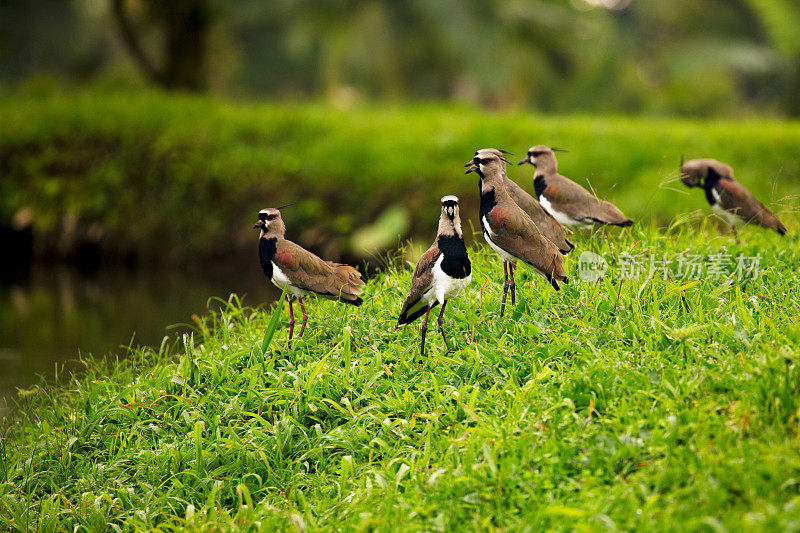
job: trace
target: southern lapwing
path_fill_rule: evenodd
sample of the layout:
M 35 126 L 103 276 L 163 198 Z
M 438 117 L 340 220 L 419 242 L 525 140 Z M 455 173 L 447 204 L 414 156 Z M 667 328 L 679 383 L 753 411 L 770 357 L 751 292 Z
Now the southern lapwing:
M 282 220 L 280 210 L 273 208 L 267 208 L 258 212 L 258 220 L 252 228 L 260 228 L 259 247 L 258 245 L 260 264 L 265 274 L 281 291 L 286 287 L 290 310 L 289 331 L 289 346 L 291 343 L 294 327 L 293 299 L 298 299 L 303 316 L 301 329 L 298 338 L 303 336 L 308 318 L 304 305 L 303 298 L 310 294 L 338 300 L 359 307 L 363 301 L 360 297 L 364 283 L 359 272 L 353 267 L 324 260 L 285 238 L 285 226 Z
M 479 151 L 480 155 L 476 155 L 466 166 L 470 167 L 465 173 L 477 172 L 480 178 L 479 182 L 480 198 L 479 218 L 485 240 L 500 256 L 504 262 L 504 290 L 500 315 L 503 316 L 508 289 L 511 288 L 512 304 L 515 304 L 515 287 L 513 262 L 519 260 L 531 266 L 550 282 L 555 289 L 559 290 L 558 282 L 568 282 L 563 263 L 562 256 L 555 244 L 541 234 L 535 223 L 513 200 L 506 189 L 503 180 L 503 161 L 500 155 Z
M 464 242 L 461 226 L 458 198 L 454 196 L 446 196 L 441 199 L 442 206 L 436 241 L 432 245 L 421 257 L 412 276 L 412 282 L 398 319 L 398 326 L 411 323 L 424 314 L 425 316 L 422 326 L 421 355 L 425 355 L 425 340 L 430 310 L 438 304 L 442 305 L 438 320 L 439 328 L 449 354 L 450 348 L 443 326 L 443 315 L 448 300 L 457 296 L 471 281 L 471 265 Z
M 559 174 L 557 168 L 557 161 L 553 149 L 542 144 L 530 148 L 526 157 L 519 164 L 529 163 L 536 167 L 534 178 L 535 194 L 544 208 L 548 210 L 560 223 L 570 227 L 585 228 L 596 224 L 626 227 L 634 224 L 617 207 L 608 201 L 600 200 L 579 184 Z
M 503 171 L 503 182 L 507 191 L 516 204 L 530 217 L 544 236 L 554 243 L 561 253 L 566 256 L 575 246 L 568 240 L 567 235 L 572 232 L 560 224 L 555 217 L 543 208 L 540 202 L 507 176 L 505 161 L 502 154 L 508 153 L 495 149 L 485 149 L 476 152 L 476 156 L 493 153 L 502 159 Z
M 735 180 L 732 167 L 713 159 L 694 159 L 683 164 L 680 171 L 681 180 L 688 187 L 702 187 L 705 192 L 706 198 L 715 213 L 731 226 L 737 243 L 739 243 L 736 227 L 745 223 L 754 223 L 775 231 L 781 235 L 786 234 L 786 228 L 777 216 L 752 195 L 745 187 Z

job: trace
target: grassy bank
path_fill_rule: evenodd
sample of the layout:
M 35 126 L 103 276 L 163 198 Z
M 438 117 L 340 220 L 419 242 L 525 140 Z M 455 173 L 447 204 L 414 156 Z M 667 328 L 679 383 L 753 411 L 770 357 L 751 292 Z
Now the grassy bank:
M 501 266 L 484 245 L 472 250 L 475 281 L 447 312 L 445 326 L 459 348 L 447 355 L 434 328 L 429 333 L 429 356 L 418 358 L 418 327 L 394 328 L 398 309 L 410 281 L 410 272 L 396 266 L 368 284 L 364 306 L 358 309 L 320 301 L 313 303 L 307 336 L 288 351 L 284 317 L 264 359 L 259 348 L 272 312 L 240 308 L 234 299 L 225 312 L 202 318 L 193 337 L 155 349 L 138 349 L 123 362 L 102 367 L 87 365 L 86 374 L 57 388 L 43 387 L 25 392 L 21 414 L 3 427 L 0 476 L 0 529 L 27 530 L 189 529 L 194 530 L 310 529 L 447 530 L 482 529 L 793 530 L 800 528 L 800 316 L 800 250 L 796 234 L 786 239 L 760 230 L 745 230 L 741 247 L 705 226 L 701 232 L 678 227 L 666 235 L 647 229 L 577 238 L 579 250 L 591 250 L 608 259 L 609 275 L 595 282 L 581 282 L 578 256 L 569 256 L 570 284 L 557 294 L 523 267 L 518 270 L 518 304 L 504 320 L 497 317 L 501 293 Z M 687 250 L 701 255 L 701 279 L 664 279 L 660 273 L 619 282 L 622 252 L 634 254 L 645 264 L 668 257 L 673 275 Z M 761 274 L 714 278 L 709 266 L 718 254 L 731 255 L 724 272 L 734 272 L 738 256 L 760 257 Z
M 672 191 L 680 157 L 714 156 L 733 165 L 741 181 L 777 212 L 790 210 L 800 191 L 800 124 L 793 122 L 721 122 L 615 117 L 560 117 L 491 112 L 450 106 L 410 105 L 339 110 L 323 104 L 238 104 L 212 98 L 146 93 L 113 93 L 94 91 L 69 94 L 47 93 L 5 95 L 0 100 L 0 225 L 32 223 L 38 250 L 67 254 L 86 241 L 111 251 L 178 260 L 252 246 L 252 214 L 262 207 L 296 202 L 285 216 L 295 238 L 330 255 L 393 244 L 399 236 L 426 234 L 428 219 L 437 215 L 439 196 L 458 193 L 469 213 L 476 201 L 474 177 L 464 178 L 462 165 L 478 147 L 494 146 L 509 149 L 517 159 L 531 144 L 546 143 L 571 150 L 559 155 L 561 171 L 614 201 L 629 215 L 642 222 L 671 220 L 675 214 L 705 206 L 702 194 L 685 195 Z M 532 167 L 510 168 L 510 176 L 531 190 Z

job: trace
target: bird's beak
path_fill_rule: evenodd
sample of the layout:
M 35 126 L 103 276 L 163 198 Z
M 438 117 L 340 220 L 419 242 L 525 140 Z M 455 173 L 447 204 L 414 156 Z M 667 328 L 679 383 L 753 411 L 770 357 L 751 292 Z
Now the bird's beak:
M 530 156 L 528 156 L 518 163 L 518 166 L 522 165 L 526 163 L 529 163 L 533 165 L 533 163 Z
M 254 224 L 253 229 L 262 228 L 263 228 L 265 224 L 263 220 L 259 220 Z
M 464 165 L 465 167 L 469 166 L 470 168 L 464 173 L 467 174 L 474 172 L 478 170 L 478 166 L 473 162 L 475 161 L 470 161 Z

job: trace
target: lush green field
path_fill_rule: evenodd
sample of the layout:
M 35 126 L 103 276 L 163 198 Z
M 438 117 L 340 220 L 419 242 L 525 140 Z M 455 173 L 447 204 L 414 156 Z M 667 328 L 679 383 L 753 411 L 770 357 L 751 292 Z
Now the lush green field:
M 742 247 L 705 224 L 700 232 L 678 224 L 666 235 L 646 227 L 576 238 L 579 250 L 593 250 L 606 258 L 612 269 L 599 282 L 581 282 L 578 255 L 569 256 L 570 283 L 558 294 L 524 267 L 518 268 L 518 304 L 505 319 L 498 318 L 502 280 L 500 263 L 484 244 L 473 250 L 474 284 L 447 309 L 446 328 L 459 348 L 447 354 L 435 328 L 430 329 L 428 358 L 418 357 L 418 327 L 395 328 L 397 312 L 410 282 L 410 271 L 396 265 L 367 285 L 365 304 L 359 309 L 321 300 L 312 304 L 308 334 L 289 351 L 286 346 L 285 314 L 264 358 L 260 347 L 273 312 L 239 308 L 234 297 L 226 311 L 201 319 L 193 339 L 134 352 L 123 362 L 105 366 L 87 365 L 86 374 L 58 388 L 42 387 L 26 392 L 21 414 L 3 428 L 0 477 L 0 529 L 19 530 L 275 530 L 472 530 L 729 530 L 800 531 L 800 254 L 796 229 L 786 239 L 757 229 L 744 230 Z M 623 251 L 660 261 L 667 257 L 674 275 L 687 250 L 700 255 L 700 279 L 663 279 L 662 273 L 619 281 Z M 734 275 L 738 258 L 760 254 L 760 276 Z M 714 277 L 711 264 L 724 265 L 731 276 Z
M 666 223 L 677 214 L 707 206 L 700 190 L 691 195 L 675 180 L 681 154 L 690 157 L 711 156 L 732 164 L 740 180 L 777 213 L 795 209 L 800 191 L 800 123 L 767 121 L 723 122 L 620 117 L 538 116 L 518 112 L 502 113 L 439 105 L 366 106 L 342 111 L 323 104 L 246 104 L 215 99 L 142 92 L 135 93 L 91 91 L 68 94 L 44 91 L 0 97 L 0 226 L 32 219 L 38 250 L 68 253 L 82 241 L 99 242 L 105 249 L 161 258 L 194 259 L 197 252 L 218 254 L 251 246 L 253 214 L 260 208 L 296 202 L 285 216 L 292 236 L 331 255 L 396 244 L 398 237 L 427 235 L 430 217 L 438 216 L 438 198 L 445 194 L 459 194 L 468 213 L 478 204 L 474 176 L 463 176 L 463 165 L 476 149 L 491 146 L 514 151 L 513 161 L 519 161 L 530 145 L 543 143 L 571 150 L 559 155 L 561 171 L 613 201 L 637 221 Z M 512 167 L 508 174 L 531 191 L 533 167 Z M 374 231 L 362 231 L 377 222 Z

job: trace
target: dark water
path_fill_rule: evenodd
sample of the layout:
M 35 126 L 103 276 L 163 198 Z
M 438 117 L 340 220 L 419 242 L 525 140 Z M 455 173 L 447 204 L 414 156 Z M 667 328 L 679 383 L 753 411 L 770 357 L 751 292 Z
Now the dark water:
M 187 328 L 167 328 L 173 324 L 192 323 L 191 315 L 205 313 L 209 298 L 215 296 L 226 299 L 232 291 L 241 297 L 244 305 L 254 306 L 275 300 L 278 291 L 267 281 L 254 261 L 249 267 L 233 271 L 210 268 L 206 271 L 155 270 L 106 267 L 88 276 L 69 266 L 35 266 L 24 279 L 0 285 L 0 418 L 11 411 L 18 388 L 26 388 L 39 381 L 38 374 L 53 378 L 56 365 L 67 364 L 67 368 L 74 368 L 79 354 L 85 357 L 124 353 L 132 338 L 134 345 L 159 345 L 166 334 L 173 337 Z

